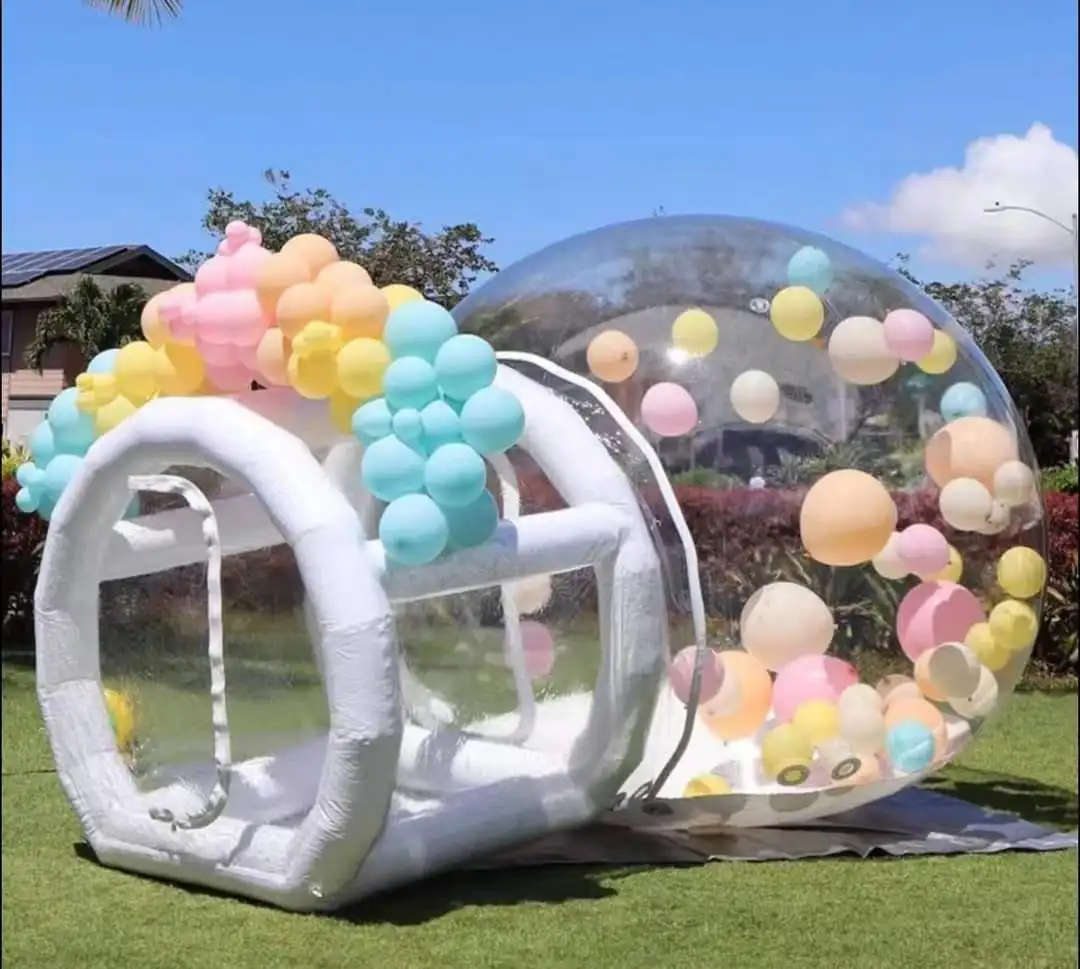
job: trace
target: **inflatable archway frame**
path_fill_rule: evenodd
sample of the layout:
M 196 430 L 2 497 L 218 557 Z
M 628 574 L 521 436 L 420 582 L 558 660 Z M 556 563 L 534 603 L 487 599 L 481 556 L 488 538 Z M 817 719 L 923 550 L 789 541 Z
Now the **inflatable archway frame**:
M 367 542 L 360 516 L 320 466 L 310 449 L 327 428 L 295 433 L 255 412 L 275 407 L 273 390 L 243 398 L 174 398 L 154 400 L 93 446 L 51 518 L 35 600 L 39 699 L 61 783 L 97 856 L 104 864 L 243 894 L 296 910 L 325 909 L 457 864 L 467 857 L 587 821 L 606 808 L 641 758 L 669 647 L 662 570 L 631 485 L 572 406 L 532 381 L 503 366 L 497 382 L 519 396 L 527 417 L 521 444 L 567 501 L 567 510 L 523 518 L 491 543 L 415 570 L 387 569 L 377 542 Z M 177 829 L 150 817 L 151 796 L 140 791 L 116 748 L 102 696 L 98 632 L 98 582 L 151 572 L 206 558 L 194 516 L 183 511 L 115 525 L 130 500 L 129 479 L 180 465 L 207 465 L 246 485 L 252 495 L 222 501 L 246 509 L 246 533 L 229 535 L 229 517 L 222 515 L 225 555 L 265 546 L 277 535 L 291 545 L 307 591 L 328 701 L 330 728 L 316 797 L 298 826 L 256 822 L 228 810 L 201 830 Z M 425 774 L 426 748 L 449 738 L 403 722 L 396 636 L 390 601 L 494 585 L 540 571 L 588 566 L 597 571 L 603 658 L 587 723 L 574 748 L 552 756 L 477 737 L 454 735 L 455 762 L 434 778 Z M 440 797 L 439 809 L 413 813 L 394 804 L 401 778 L 419 781 Z M 153 519 L 169 516 L 166 528 L 152 528 Z

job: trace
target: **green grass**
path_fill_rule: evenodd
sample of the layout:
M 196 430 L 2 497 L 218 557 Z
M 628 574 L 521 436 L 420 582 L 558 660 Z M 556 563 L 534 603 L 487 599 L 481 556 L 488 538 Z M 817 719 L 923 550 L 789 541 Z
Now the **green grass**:
M 812 966 L 905 969 L 1076 966 L 1077 957 L 1077 861 L 1075 853 L 861 861 L 837 860 L 620 871 L 568 868 L 455 875 L 418 885 L 337 916 L 299 916 L 103 869 L 76 850 L 82 834 L 58 787 L 39 718 L 29 673 L 5 669 L 3 701 L 3 954 L 5 967 L 144 969 L 314 969 L 351 966 L 393 969 L 608 967 L 620 969 L 723 966 L 727 969 Z M 1048 824 L 1075 828 L 1077 809 L 1077 696 L 1026 694 L 1014 696 L 1002 717 L 932 786 Z

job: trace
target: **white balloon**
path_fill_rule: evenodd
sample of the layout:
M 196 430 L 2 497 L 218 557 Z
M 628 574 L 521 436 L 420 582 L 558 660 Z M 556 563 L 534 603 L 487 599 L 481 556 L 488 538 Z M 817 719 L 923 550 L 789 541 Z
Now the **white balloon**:
M 779 409 L 781 401 L 780 389 L 776 380 L 769 374 L 760 370 L 749 370 L 737 375 L 730 388 L 730 399 L 735 412 L 744 420 L 750 423 L 759 424 L 765 423 L 773 418 Z
M 927 662 L 927 674 L 933 685 L 948 697 L 961 696 L 969 696 L 975 692 L 979 684 L 982 666 L 978 658 L 970 648 L 960 643 L 945 643 L 932 650 Z
M 1011 515 L 1009 507 L 1001 501 L 993 501 L 987 519 L 977 531 L 981 534 L 991 536 L 1000 534 L 1007 529 L 1011 521 Z
M 884 698 L 874 687 L 864 683 L 856 683 L 844 689 L 839 697 L 838 704 L 839 709 L 864 707 L 868 706 L 879 711 L 883 711 L 885 704 Z
M 1001 465 L 995 473 L 993 483 L 993 496 L 1000 502 L 1010 507 L 1022 506 L 1034 497 L 1036 492 L 1034 472 L 1020 460 L 1011 460 Z
M 999 690 L 997 680 L 993 673 L 983 665 L 980 669 L 978 684 L 971 694 L 965 696 L 949 697 L 948 703 L 956 713 L 968 720 L 985 717 L 993 710 L 997 703 Z
M 898 580 L 904 578 L 908 573 L 908 569 L 904 564 L 898 552 L 898 533 L 894 532 L 884 548 L 871 560 L 871 564 L 875 571 L 884 578 L 890 580 Z
M 889 349 L 883 324 L 874 318 L 863 316 L 854 316 L 840 322 L 833 331 L 828 341 L 828 353 L 834 370 L 845 381 L 858 385 L 867 386 L 881 383 L 895 374 L 900 364 L 898 357 Z
M 994 503 L 990 492 L 977 480 L 970 478 L 956 478 L 946 483 L 939 495 L 939 508 L 943 519 L 952 527 L 962 531 L 977 532 L 986 525 L 990 518 Z
M 841 707 L 839 711 L 839 735 L 852 752 L 865 756 L 873 755 L 884 747 L 887 730 L 885 718 L 882 710 L 868 703 L 850 703 Z
M 527 615 L 539 612 L 546 607 L 552 597 L 552 580 L 550 575 L 535 575 L 509 584 L 510 595 L 520 614 Z
M 768 669 L 776 671 L 800 656 L 823 654 L 827 651 L 835 630 L 835 621 L 827 605 L 810 588 L 789 582 L 775 582 L 764 586 L 754 593 L 743 608 L 740 619 L 740 636 L 743 648 Z

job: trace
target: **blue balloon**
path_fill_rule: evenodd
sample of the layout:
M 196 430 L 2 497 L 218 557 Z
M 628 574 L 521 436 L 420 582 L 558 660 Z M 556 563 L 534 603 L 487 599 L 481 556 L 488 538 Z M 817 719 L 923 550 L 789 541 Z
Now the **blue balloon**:
M 373 442 L 364 452 L 361 465 L 361 479 L 364 487 L 373 495 L 382 501 L 391 502 L 400 497 L 421 492 L 424 486 L 424 457 L 393 435 Z
M 933 760 L 935 749 L 935 739 L 932 731 L 921 722 L 913 720 L 905 720 L 893 727 L 886 736 L 886 749 L 890 758 L 897 769 L 907 773 L 917 772 L 929 766 Z
M 83 461 L 82 457 L 70 454 L 60 454 L 52 459 L 44 470 L 43 490 L 45 495 L 55 502 L 59 500 L 61 495 L 81 468 Z
M 439 350 L 434 363 L 440 389 L 444 395 L 457 400 L 466 400 L 474 393 L 492 384 L 497 373 L 497 362 L 495 352 L 488 342 L 473 334 L 460 334 L 448 340 Z
M 525 420 L 521 404 L 514 395 L 497 387 L 487 387 L 472 395 L 460 411 L 463 440 L 482 454 L 504 452 L 517 443 L 523 433 Z
M 46 466 L 57 453 L 52 429 L 47 420 L 43 420 L 29 436 L 28 448 L 35 464 L 40 468 Z
M 56 505 L 56 500 L 50 496 L 43 493 L 39 499 L 38 503 L 37 512 L 38 516 L 44 520 L 49 521 Z
M 369 446 L 376 441 L 389 436 L 392 432 L 392 416 L 388 405 L 385 399 L 380 397 L 363 404 L 354 412 L 351 423 L 354 436 L 365 446 Z
M 498 507 L 494 497 L 490 491 L 484 490 L 478 498 L 465 507 L 445 510 L 449 528 L 448 548 L 458 550 L 479 546 L 490 540 L 496 531 L 499 519 Z
M 942 419 L 947 423 L 963 417 L 976 416 L 986 416 L 988 412 L 988 406 L 986 397 L 982 390 L 973 383 L 961 382 L 952 385 L 946 389 L 941 398 L 939 409 Z
M 819 295 L 824 295 L 833 282 L 833 271 L 830 258 L 824 251 L 812 246 L 804 246 L 795 253 L 788 262 L 787 277 L 789 285 L 807 287 Z
M 403 565 L 423 565 L 436 559 L 446 549 L 449 532 L 446 516 L 436 503 L 428 496 L 420 494 L 410 494 L 392 501 L 383 512 L 379 525 L 379 536 L 388 560 Z
M 94 439 L 94 424 L 92 415 L 80 411 L 76 404 L 78 392 L 77 388 L 68 388 L 56 396 L 49 406 L 47 417 L 51 429 L 56 453 L 81 456 L 88 450 Z
M 443 508 L 458 508 L 467 506 L 477 499 L 485 489 L 487 470 L 484 460 L 472 447 L 463 443 L 451 443 L 438 448 L 428 459 L 425 465 L 424 482 L 428 494 Z
M 414 408 L 403 408 L 394 414 L 392 420 L 392 431 L 400 439 L 411 446 L 415 446 L 421 439 L 423 431 L 420 411 Z
M 383 391 L 389 404 L 395 408 L 421 409 L 438 398 L 438 383 L 434 367 L 427 361 L 417 356 L 408 356 L 394 360 L 386 370 L 383 377 Z
M 110 375 L 114 373 L 116 361 L 120 349 L 109 349 L 98 354 L 91 360 L 86 369 L 86 373 L 95 374 Z
M 458 414 L 451 405 L 444 401 L 440 400 L 428 404 L 420 413 L 424 444 L 430 452 L 434 452 L 440 446 L 461 441 L 461 422 Z
M 26 488 L 33 490 L 42 486 L 44 481 L 44 472 L 34 462 L 25 462 L 17 467 L 15 477 L 20 486 Z
M 15 497 L 15 504 L 18 510 L 23 513 L 28 514 L 35 512 L 38 507 L 38 503 L 37 499 L 28 488 L 24 486 L 19 489 Z
M 393 310 L 388 317 L 382 336 L 394 360 L 412 356 L 419 357 L 429 363 L 433 363 L 439 350 L 444 343 L 457 334 L 457 327 L 449 311 L 434 303 L 425 300 L 405 303 Z

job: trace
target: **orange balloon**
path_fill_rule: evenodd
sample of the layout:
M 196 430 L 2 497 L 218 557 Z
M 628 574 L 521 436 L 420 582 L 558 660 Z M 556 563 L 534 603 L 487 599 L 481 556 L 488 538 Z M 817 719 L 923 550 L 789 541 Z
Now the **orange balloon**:
M 336 293 L 343 288 L 356 285 L 372 286 L 371 277 L 363 267 L 353 262 L 341 260 L 330 264 L 321 269 L 315 279 L 317 284 L 326 288 L 332 293 Z
M 848 566 L 870 562 L 889 542 L 897 523 L 897 509 L 885 486 L 867 473 L 853 469 L 843 469 L 826 474 L 813 485 L 805 497 L 800 512 L 800 534 L 808 555 L 820 563 L 833 566 Z
M 275 308 L 276 324 L 286 338 L 293 339 L 307 323 L 315 321 L 324 321 L 329 317 L 330 297 L 328 292 L 314 283 L 306 282 L 289 287 L 281 296 Z
M 1012 433 L 1005 425 L 988 417 L 971 416 L 959 418 L 947 424 L 935 433 L 926 446 L 924 455 L 927 474 L 940 488 L 955 478 L 971 478 L 977 480 L 993 494 L 995 473 L 1005 463 L 1018 460 L 1017 443 Z
M 590 370 L 598 379 L 607 383 L 619 383 L 631 377 L 638 367 L 639 353 L 637 345 L 631 337 L 621 331 L 615 330 L 607 330 L 596 336 L 590 343 L 587 349 L 587 363 Z
M 314 278 L 323 269 L 339 260 L 336 249 L 330 241 L 319 235 L 307 233 L 290 238 L 282 247 L 281 254 L 300 259 L 308 268 Z
M 891 729 L 901 723 L 911 720 L 921 723 L 932 732 L 935 742 L 934 760 L 938 760 L 945 755 L 947 747 L 947 736 L 944 715 L 929 701 L 920 697 L 907 697 L 890 704 L 885 711 L 885 721 L 887 729 Z
M 699 709 L 699 715 L 712 733 L 722 740 L 728 741 L 751 737 L 764 724 L 772 702 L 772 680 L 766 668 L 749 654 L 738 650 L 725 650 L 718 653 L 726 678 L 733 678 L 737 684 L 739 703 L 734 712 L 721 713 L 711 708 L 707 701 Z M 725 702 L 724 710 L 729 709 Z
M 267 383 L 276 386 L 288 386 L 287 365 L 292 346 L 279 328 L 274 327 L 267 330 L 256 349 L 256 366 L 259 373 Z
M 330 322 L 342 328 L 346 341 L 362 337 L 380 339 L 390 310 L 389 302 L 384 294 L 377 288 L 368 284 L 361 285 L 347 285 L 336 292 L 331 301 L 329 313 Z
M 285 291 L 295 285 L 311 281 L 314 275 L 302 259 L 282 253 L 274 253 L 261 264 L 256 277 L 256 290 L 259 301 L 268 314 L 272 315 L 278 302 Z

